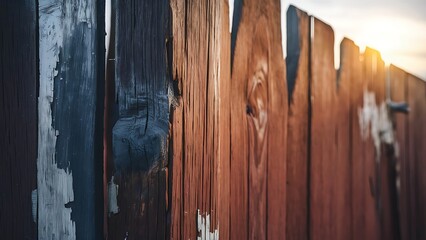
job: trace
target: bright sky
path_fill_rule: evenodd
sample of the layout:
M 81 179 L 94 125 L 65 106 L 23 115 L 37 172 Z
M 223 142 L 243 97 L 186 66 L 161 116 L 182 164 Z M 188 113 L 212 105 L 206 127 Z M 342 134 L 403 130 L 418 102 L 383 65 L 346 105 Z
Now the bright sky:
M 309 14 L 315 16 L 324 21 L 333 27 L 335 34 L 335 47 L 336 61 L 335 65 L 338 69 L 340 49 L 339 50 L 340 41 L 345 37 L 352 39 L 363 51 L 365 46 L 369 46 L 380 51 L 387 65 L 392 63 L 426 80 L 426 0 L 359 0 L 355 1 L 351 0 L 281 0 L 282 14 L 282 24 L 284 55 L 286 55 L 285 51 L 286 31 L 286 12 L 290 3 L 305 11 Z M 234 0 L 230 0 L 230 9 L 232 13 Z

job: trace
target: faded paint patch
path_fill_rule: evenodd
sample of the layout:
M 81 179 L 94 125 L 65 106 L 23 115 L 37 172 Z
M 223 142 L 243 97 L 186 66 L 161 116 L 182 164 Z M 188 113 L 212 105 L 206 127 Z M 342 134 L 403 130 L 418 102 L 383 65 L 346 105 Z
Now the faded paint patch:
M 34 189 L 31 193 L 32 210 L 32 214 L 33 220 L 36 224 L 37 222 L 37 206 L 38 202 L 37 195 L 37 189 Z
M 363 102 L 363 107 L 358 110 L 359 119 L 359 123 L 363 140 L 367 140 L 370 135 L 373 140 L 377 155 L 376 160 L 378 163 L 380 160 L 380 155 L 381 151 L 380 149 L 381 143 L 395 145 L 395 140 L 393 128 L 392 123 L 390 119 L 389 114 L 386 103 L 382 102 L 379 106 L 376 104 L 375 95 L 373 92 L 364 91 Z
M 200 214 L 200 210 L 197 210 L 197 228 L 198 234 L 197 239 L 200 240 L 218 240 L 219 238 L 219 230 L 217 229 L 210 232 L 210 215 L 208 214 L 204 217 Z
M 117 203 L 118 191 L 119 186 L 118 185 L 114 183 L 114 176 L 112 176 L 110 181 L 108 184 L 108 213 L 109 217 L 111 214 L 116 214 L 119 212 L 119 208 Z

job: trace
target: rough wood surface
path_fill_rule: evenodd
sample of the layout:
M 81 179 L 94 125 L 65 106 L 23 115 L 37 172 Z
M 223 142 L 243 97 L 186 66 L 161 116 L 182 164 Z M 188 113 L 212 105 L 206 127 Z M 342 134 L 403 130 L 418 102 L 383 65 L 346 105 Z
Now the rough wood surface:
M 38 107 L 38 157 L 37 161 L 38 209 L 38 239 L 97 239 L 101 237 L 102 231 L 102 135 L 104 47 L 103 41 L 99 41 L 104 35 L 103 18 L 103 2 L 86 0 L 76 1 L 68 1 L 44 0 L 39 2 L 39 32 L 40 84 Z
M 238 24 L 234 25 L 233 32 L 236 36 L 232 67 L 231 126 L 231 199 L 230 239 L 276 239 L 285 238 L 285 234 L 282 230 L 285 225 L 286 213 L 285 195 L 287 122 L 287 103 L 288 99 L 286 87 L 285 67 L 282 55 L 280 24 L 280 2 L 271 0 L 262 2 L 254 1 L 244 1 L 240 9 L 235 9 L 241 17 Z
M 172 190 L 171 239 L 217 239 L 220 235 L 220 239 L 227 239 L 229 231 L 229 164 L 230 132 L 229 127 L 230 61 L 230 39 L 228 17 L 228 1 L 219 1 L 171 1 L 173 21 L 173 64 L 172 68 L 174 83 L 174 93 L 177 97 L 172 118 L 172 138 L 173 154 Z
M 291 5 L 287 12 L 287 56 L 286 60 L 288 93 L 289 97 L 288 124 L 287 171 L 286 181 L 287 187 L 286 198 L 286 239 L 308 239 L 308 194 L 309 188 L 308 181 L 309 151 L 309 110 L 309 61 L 310 27 L 310 17 L 304 12 Z
M 1 1 L 0 7 L 0 130 L 0 236 L 4 239 L 37 239 L 36 225 L 37 217 L 36 166 L 37 152 L 37 65 L 36 57 L 37 53 L 36 1 L 20 0 L 21 1 Z
M 130 1 L 116 1 L 112 4 L 115 18 L 114 26 L 115 50 L 115 99 L 108 102 L 113 105 L 107 108 L 113 123 L 109 126 L 110 136 L 110 144 L 112 157 L 107 159 L 107 177 L 109 193 L 108 198 L 108 239 L 164 239 L 166 232 L 167 202 L 169 113 L 169 91 L 171 77 L 168 66 L 169 57 L 168 46 L 170 38 L 170 7 L 168 1 Z
M 426 133 L 426 128 L 425 124 L 426 120 L 426 85 L 424 81 L 410 74 L 409 75 L 407 81 L 407 93 L 408 103 L 410 107 L 410 112 L 408 116 L 408 150 L 408 163 L 410 166 L 409 172 L 410 198 L 409 207 L 411 223 L 410 224 L 410 229 L 411 239 L 426 239 L 426 231 L 424 227 L 426 224 L 426 208 L 425 204 L 426 198 L 426 178 L 424 173 L 426 168 L 425 155 L 426 157 L 426 143 L 425 139 Z

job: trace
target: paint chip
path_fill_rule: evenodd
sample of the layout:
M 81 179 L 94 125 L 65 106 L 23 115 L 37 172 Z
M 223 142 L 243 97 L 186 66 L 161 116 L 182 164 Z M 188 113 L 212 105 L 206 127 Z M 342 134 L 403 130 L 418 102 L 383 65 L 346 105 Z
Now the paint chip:
M 210 231 L 210 215 L 206 213 L 204 218 L 200 213 L 200 211 L 198 208 L 197 213 L 198 217 L 197 218 L 197 231 L 198 233 L 197 240 L 218 240 L 219 238 L 219 230 L 217 229 L 211 232 Z
M 116 214 L 119 212 L 119 208 L 117 204 L 118 190 L 119 186 L 118 185 L 114 183 L 114 176 L 112 176 L 111 180 L 108 184 L 108 215 L 115 214 Z
M 31 192 L 32 208 L 32 215 L 34 223 L 37 223 L 37 213 L 38 197 L 38 193 L 37 189 L 35 189 Z
M 363 102 L 363 107 L 358 110 L 360 130 L 362 139 L 366 140 L 370 135 L 373 140 L 377 155 L 375 160 L 379 163 L 380 159 L 381 148 L 380 150 L 381 143 L 387 143 L 385 144 L 395 145 L 394 132 L 392 122 L 390 119 L 389 114 L 386 103 L 382 102 L 379 106 L 376 104 L 375 95 L 373 92 L 364 91 Z

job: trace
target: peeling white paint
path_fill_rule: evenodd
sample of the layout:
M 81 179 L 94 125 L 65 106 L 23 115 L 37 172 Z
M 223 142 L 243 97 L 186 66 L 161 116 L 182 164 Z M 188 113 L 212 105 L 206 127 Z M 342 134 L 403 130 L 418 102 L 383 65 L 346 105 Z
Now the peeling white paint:
M 118 191 L 119 186 L 118 185 L 114 183 L 114 176 L 112 176 L 110 181 L 108 184 L 108 214 L 116 214 L 119 212 L 119 208 L 117 203 Z
M 168 89 L 168 94 L 167 92 L 169 104 L 169 109 L 178 107 L 179 105 L 178 100 L 175 95 L 172 88 L 171 84 L 169 84 Z
M 31 193 L 32 210 L 32 214 L 33 220 L 36 224 L 37 222 L 37 206 L 38 202 L 37 195 L 37 189 L 34 189 Z
M 363 102 L 363 106 L 358 112 L 359 118 L 359 122 L 361 133 L 363 140 L 367 140 L 370 135 L 373 140 L 376 152 L 377 153 L 376 160 L 378 163 L 380 160 L 380 155 L 381 151 L 380 149 L 381 143 L 391 144 L 395 145 L 395 141 L 393 128 L 392 123 L 390 119 L 387 107 L 386 102 L 383 101 L 379 106 L 376 104 L 375 95 L 373 92 L 364 91 Z
M 38 103 L 38 157 L 37 161 L 38 211 L 38 239 L 75 239 L 75 224 L 71 219 L 71 208 L 66 208 L 65 204 L 74 201 L 74 196 L 72 183 L 73 181 L 71 172 L 58 168 L 55 159 L 55 149 L 57 137 L 60 133 L 52 127 L 52 118 L 51 105 L 53 101 L 54 79 L 58 72 L 56 67 L 59 60 L 59 55 L 63 44 L 65 28 L 69 29 L 72 24 L 68 21 L 64 21 L 64 17 L 62 8 L 65 4 L 61 1 L 55 0 L 39 0 L 39 29 L 40 85 Z M 73 11 L 72 7 L 68 6 L 66 11 Z
M 210 215 L 206 213 L 204 218 L 200 213 L 200 210 L 197 210 L 197 229 L 198 233 L 197 240 L 218 240 L 219 238 L 219 229 L 213 230 L 211 233 L 210 230 Z

